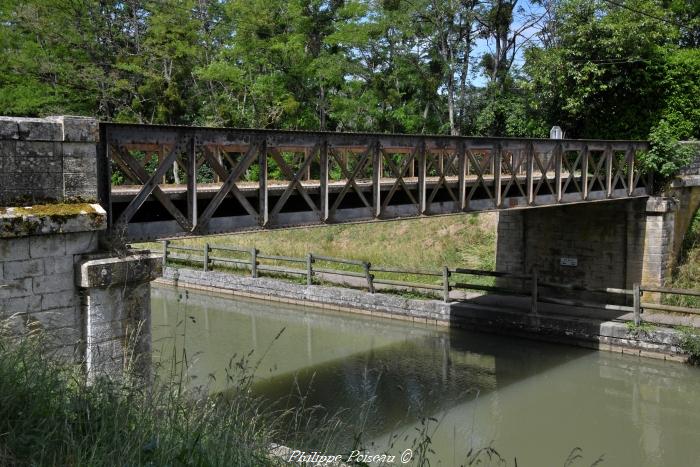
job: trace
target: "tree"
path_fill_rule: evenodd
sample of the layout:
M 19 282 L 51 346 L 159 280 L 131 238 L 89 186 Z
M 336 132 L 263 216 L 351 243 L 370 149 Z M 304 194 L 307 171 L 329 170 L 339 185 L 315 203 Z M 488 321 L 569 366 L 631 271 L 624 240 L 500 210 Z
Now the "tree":
M 99 2 L 95 0 L 71 0 L 63 2 L 52 0 L 36 0 L 30 1 L 6 0 L 0 10 L 0 43 L 3 59 L 0 63 L 0 104 L 5 114 L 30 116 L 60 113 L 67 113 L 106 116 L 110 114 L 115 106 L 112 91 L 118 80 L 114 65 L 119 56 L 135 52 L 128 32 L 139 28 L 131 23 L 135 11 L 130 2 Z
M 552 123 L 562 126 L 569 137 L 644 139 L 658 119 L 663 105 L 663 89 L 659 85 L 664 79 L 666 56 L 678 39 L 678 30 L 670 29 L 668 24 L 653 17 L 663 17 L 665 12 L 652 0 L 633 0 L 625 3 L 626 9 L 605 1 L 565 0 L 556 5 L 549 31 L 555 31 L 555 38 L 545 48 L 531 47 L 526 52 L 525 70 L 532 81 L 533 93 L 542 104 L 542 110 Z

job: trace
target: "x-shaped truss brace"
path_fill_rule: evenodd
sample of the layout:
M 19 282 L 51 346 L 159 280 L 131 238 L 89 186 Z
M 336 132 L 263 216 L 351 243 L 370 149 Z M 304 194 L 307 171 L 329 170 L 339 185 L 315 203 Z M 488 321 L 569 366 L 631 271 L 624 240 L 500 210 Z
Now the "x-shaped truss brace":
M 435 169 L 439 177 L 438 181 L 432 190 L 430 195 L 427 200 L 428 205 L 432 203 L 441 185 L 445 188 L 455 203 L 459 202 L 457 197 L 449 186 L 446 181 L 446 176 L 449 170 L 455 163 L 458 159 L 457 154 L 446 155 L 447 157 L 443 160 L 443 165 L 441 169 L 435 162 L 438 155 L 428 153 L 428 159 Z
M 335 150 L 329 147 L 329 152 L 340 168 L 340 169 L 347 181 L 330 209 L 330 213 L 334 213 L 337 209 L 349 190 L 353 188 L 356 193 L 366 207 L 371 208 L 373 207 L 368 201 L 358 186 L 355 180 L 357 176 L 367 163 L 372 148 L 371 146 L 361 153 L 359 160 L 352 173 L 348 172 Z
M 382 152 L 386 165 L 396 178 L 395 182 L 389 192 L 386 196 L 382 204 L 382 211 L 388 206 L 396 191 L 401 186 L 406 194 L 414 205 L 418 208 L 419 204 L 406 185 L 404 178 L 409 168 L 415 159 L 418 149 L 416 146 L 403 161 L 398 168 L 391 158 L 391 153 L 386 153 L 383 149 Z
M 466 152 L 468 159 L 471 163 L 477 176 L 477 180 L 471 188 L 468 196 L 467 197 L 467 202 L 471 201 L 471 200 L 480 183 L 486 192 L 488 197 L 495 202 L 495 200 L 492 192 L 489 188 L 484 178 L 484 174 L 487 164 L 490 164 L 490 161 L 493 156 L 492 154 L 487 156 L 485 155 L 482 161 L 478 161 L 471 149 L 467 149 Z
M 576 191 L 581 192 L 581 186 L 576 179 L 576 175 L 575 172 L 580 163 L 582 159 L 583 150 L 577 151 L 577 156 L 572 165 L 564 153 L 562 156 L 562 164 L 568 173 L 567 179 L 564 183 L 562 190 L 565 193 L 569 185 L 573 183 L 576 188 Z
M 284 192 L 271 211 L 270 216 L 274 216 L 278 215 L 293 192 L 296 189 L 308 205 L 320 219 L 321 215 L 320 211 L 307 192 L 301 182 L 301 178 L 312 162 L 321 145 L 317 143 L 305 156 L 302 164 L 296 172 L 289 166 L 277 149 L 271 149 L 270 153 L 284 174 L 290 181 Z
M 227 196 L 229 192 L 233 193 L 236 198 L 242 205 L 250 215 L 256 216 L 258 214 L 236 187 L 236 183 L 244 172 L 245 172 L 255 159 L 261 144 L 260 142 L 251 142 L 245 154 L 240 161 L 229 174 L 208 151 L 205 151 L 205 156 L 219 176 L 225 179 L 219 190 L 212 199 L 198 220 L 198 229 L 204 229 L 216 210 Z
M 173 204 L 165 193 L 159 188 L 158 183 L 176 160 L 178 156 L 188 144 L 193 144 L 192 138 L 182 136 L 159 165 L 154 173 L 149 177 L 143 166 L 122 147 L 111 145 L 114 150 L 112 157 L 125 171 L 129 177 L 144 184 L 138 194 L 134 197 L 115 223 L 115 230 L 125 227 L 134 215 L 142 206 L 151 194 L 162 204 L 184 230 L 192 231 L 192 224 Z
M 523 157 L 517 157 L 517 163 L 509 163 L 507 158 L 503 158 L 502 162 L 505 166 L 506 170 L 510 170 L 511 175 L 502 193 L 508 193 L 508 191 L 513 184 L 517 187 L 523 197 L 527 197 L 526 193 L 522 186 L 524 183 L 518 182 L 517 177 L 517 173 L 521 168 L 525 159 L 527 159 Z M 513 154 L 513 160 L 516 160 L 514 151 L 510 153 Z M 501 187 L 496 187 L 499 189 Z

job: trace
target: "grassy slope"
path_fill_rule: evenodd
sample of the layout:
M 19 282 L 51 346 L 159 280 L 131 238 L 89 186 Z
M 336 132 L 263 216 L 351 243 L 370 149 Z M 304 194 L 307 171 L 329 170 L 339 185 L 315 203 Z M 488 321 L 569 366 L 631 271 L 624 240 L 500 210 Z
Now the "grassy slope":
M 421 218 L 407 220 L 324 226 L 246 233 L 178 240 L 173 243 L 200 248 L 207 242 L 211 245 L 225 245 L 249 248 L 256 247 L 261 254 L 298 257 L 303 258 L 308 253 L 339 258 L 367 261 L 375 267 L 393 267 L 405 270 L 424 270 L 440 272 L 443 266 L 495 270 L 496 215 L 492 213 Z M 374 271 L 375 278 L 438 285 L 442 283 L 442 277 L 399 273 L 382 273 Z M 316 262 L 315 267 L 346 270 L 361 273 L 360 267 L 335 263 Z M 489 285 L 493 282 L 490 277 L 470 276 L 473 283 Z M 289 267 L 305 267 L 299 264 L 293 265 L 276 261 L 261 260 L 261 264 Z M 248 259 L 248 255 L 214 251 L 211 256 L 231 256 Z M 152 242 L 146 246 L 155 249 L 160 247 Z M 306 280 L 297 276 L 298 281 Z
M 686 235 L 678 263 L 674 271 L 673 277 L 671 283 L 667 286 L 672 287 L 690 289 L 696 289 L 700 288 L 700 212 L 697 212 Z M 700 307 L 700 299 L 697 297 L 675 297 L 669 297 L 669 301 L 680 305 Z
M 309 252 L 321 255 L 368 261 L 377 266 L 397 266 L 415 269 L 438 269 L 445 265 L 490 269 L 495 268 L 495 226 L 496 218 L 492 213 L 422 218 L 408 220 L 325 226 L 227 235 L 181 240 L 175 243 L 201 247 L 205 243 L 257 248 L 264 254 L 303 257 Z M 158 247 L 153 244 L 149 244 L 153 249 Z

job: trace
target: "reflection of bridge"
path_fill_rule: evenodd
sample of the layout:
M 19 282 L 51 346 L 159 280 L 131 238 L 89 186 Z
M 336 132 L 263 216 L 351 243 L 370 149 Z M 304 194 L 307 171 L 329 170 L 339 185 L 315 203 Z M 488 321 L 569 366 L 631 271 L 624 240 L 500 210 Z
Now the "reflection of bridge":
M 279 410 L 302 403 L 325 408 L 331 415 L 344 408 L 339 415 L 348 428 L 337 434 L 338 441 L 352 444 L 354 435 L 361 430 L 369 450 L 380 452 L 391 444 L 390 453 L 399 453 L 411 444 L 422 428 L 423 416 L 440 420 L 430 424 L 431 448 L 442 465 L 461 465 L 468 448 L 493 444 L 503 456 L 510 455 L 532 465 L 557 465 L 575 446 L 583 446 L 585 458 L 595 458 L 605 452 L 605 459 L 617 466 L 631 459 L 634 465 L 643 465 L 662 449 L 672 465 L 694 464 L 686 457 L 698 451 L 685 448 L 698 434 L 698 412 L 686 408 L 696 406 L 692 369 L 661 362 L 535 342 L 455 330 L 444 332 L 431 327 L 327 313 L 303 312 L 287 305 L 231 299 L 190 292 L 185 307 L 178 297 L 179 291 L 155 288 L 154 335 L 182 335 L 181 345 L 197 358 L 189 373 L 195 385 L 209 383 L 219 391 L 231 386 L 223 376 L 233 354 L 245 354 L 255 348 L 252 363 L 265 351 L 267 360 L 259 368 L 262 377 L 253 388 Z M 197 322 L 187 321 L 187 332 L 181 330 L 184 315 L 192 316 Z M 283 325 L 285 330 L 280 339 L 270 344 Z M 546 449 L 555 440 L 557 449 Z M 522 437 L 529 430 L 533 435 Z
M 107 205 L 113 230 L 131 239 L 141 239 L 362 220 L 398 218 L 481 210 L 550 205 L 647 196 L 648 182 L 635 165 L 637 153 L 647 147 L 643 141 L 555 140 L 275 131 L 108 124 L 101 124 L 100 195 L 103 206 Z M 112 174 L 118 172 L 129 185 L 111 185 Z

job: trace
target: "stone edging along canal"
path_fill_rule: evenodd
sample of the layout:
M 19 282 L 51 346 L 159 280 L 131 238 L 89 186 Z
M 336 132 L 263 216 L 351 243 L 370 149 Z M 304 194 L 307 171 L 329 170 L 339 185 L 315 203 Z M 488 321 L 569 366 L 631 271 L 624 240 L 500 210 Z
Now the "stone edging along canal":
M 264 277 L 255 278 L 222 272 L 165 267 L 162 278 L 156 280 L 156 284 L 181 287 L 230 295 L 367 315 L 374 317 L 396 319 L 437 326 L 451 326 L 479 331 L 512 335 L 634 355 L 684 362 L 685 357 L 679 349 L 680 333 L 672 328 L 650 327 L 635 331 L 624 322 L 572 314 L 573 309 L 566 307 L 567 314 L 559 305 L 540 305 L 538 314 L 528 313 L 529 301 L 519 302 L 517 298 L 498 296 L 481 297 L 473 300 L 447 303 L 436 300 L 405 298 L 395 294 L 371 293 L 355 289 L 317 285 L 310 286 Z

